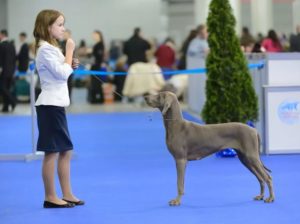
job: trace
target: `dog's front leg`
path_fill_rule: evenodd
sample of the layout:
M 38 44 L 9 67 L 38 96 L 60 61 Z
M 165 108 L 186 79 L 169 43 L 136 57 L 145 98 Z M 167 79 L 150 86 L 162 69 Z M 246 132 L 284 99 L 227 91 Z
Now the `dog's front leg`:
M 179 159 L 181 160 L 176 160 L 177 178 L 177 182 L 178 194 L 176 198 L 176 199 L 171 200 L 169 203 L 170 206 L 179 206 L 181 202 L 181 198 L 184 193 L 184 180 L 186 165 L 187 161 L 184 159 Z

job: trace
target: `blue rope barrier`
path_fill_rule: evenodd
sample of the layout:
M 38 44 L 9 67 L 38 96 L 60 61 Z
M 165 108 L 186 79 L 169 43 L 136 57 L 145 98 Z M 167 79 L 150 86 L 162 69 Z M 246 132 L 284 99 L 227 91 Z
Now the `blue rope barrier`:
M 193 69 L 179 70 L 159 72 L 137 73 L 140 74 L 155 74 L 172 75 L 185 74 L 183 75 L 202 74 L 207 72 L 207 69 L 205 68 L 196 68 L 198 69 Z M 97 75 L 101 76 L 114 75 L 118 75 L 120 76 L 129 74 L 126 72 L 110 72 L 102 71 L 88 70 L 84 70 L 80 69 L 74 71 L 73 74 L 78 75 Z M 264 62 L 259 62 L 261 63 L 250 64 L 248 65 L 248 69 L 261 69 L 263 68 L 265 64 Z
M 179 70 L 159 72 L 141 73 L 137 73 L 140 74 L 154 74 L 173 75 L 177 75 L 181 74 L 188 75 L 199 74 L 203 74 L 207 72 L 207 68 L 196 68 L 198 69 L 193 69 Z M 125 76 L 129 73 L 127 72 L 113 72 L 89 70 L 79 69 L 73 72 L 74 75 L 80 76 L 91 75 L 105 76 L 112 75 L 121 76 Z M 248 69 L 262 69 L 265 65 L 264 61 L 259 63 L 251 64 L 248 65 Z M 16 76 L 24 76 L 29 74 L 26 72 L 18 72 L 17 71 Z M 35 65 L 33 62 L 29 67 L 30 71 L 32 71 L 35 69 Z
M 17 71 L 15 75 L 15 76 L 19 77 L 28 75 L 31 73 L 25 72 L 21 72 Z M 29 71 L 32 72 L 33 72 L 35 68 L 35 64 L 34 61 L 31 61 L 29 64 Z

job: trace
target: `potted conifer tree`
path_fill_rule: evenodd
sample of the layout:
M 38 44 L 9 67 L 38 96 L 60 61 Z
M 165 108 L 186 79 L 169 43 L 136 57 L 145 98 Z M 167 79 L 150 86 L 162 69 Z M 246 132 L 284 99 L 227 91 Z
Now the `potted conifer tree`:
M 230 4 L 228 0 L 212 0 L 209 7 L 209 13 L 207 21 L 208 31 L 209 32 L 208 41 L 210 49 L 206 62 L 207 73 L 206 92 L 206 101 L 202 113 L 202 117 L 207 124 L 215 123 L 238 122 L 256 121 L 258 117 L 258 100 L 253 85 L 252 79 L 249 72 L 246 59 L 241 49 L 238 37 L 235 31 L 236 22 Z

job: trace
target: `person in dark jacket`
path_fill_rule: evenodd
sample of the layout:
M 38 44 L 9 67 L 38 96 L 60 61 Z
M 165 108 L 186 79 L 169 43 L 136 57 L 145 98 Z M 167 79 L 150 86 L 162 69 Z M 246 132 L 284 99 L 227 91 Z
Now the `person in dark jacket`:
M 180 50 L 180 58 L 178 64 L 178 69 L 182 70 L 186 69 L 186 59 L 188 47 L 190 43 L 197 35 L 197 33 L 196 29 L 192 29 L 187 37 L 184 41 Z
M 13 111 L 16 105 L 16 101 L 14 97 L 12 96 L 11 91 L 10 91 L 13 84 L 13 79 L 15 71 L 16 65 L 16 51 L 14 46 L 8 39 L 8 32 L 5 30 L 1 30 L 0 33 L 0 83 L 0 87 L 3 98 L 3 105 L 2 112 L 6 113 L 9 112 L 9 105 Z
M 92 66 L 92 70 L 97 70 L 101 69 L 102 65 L 102 64 L 104 61 L 105 52 L 105 48 L 103 36 L 101 32 L 97 30 L 93 32 L 93 38 L 95 42 L 95 45 L 93 46 L 92 55 L 94 59 L 94 62 Z
M 125 83 L 126 77 L 125 75 L 115 75 L 113 79 L 113 83 L 116 87 L 115 91 L 114 92 L 114 98 L 115 102 L 119 102 L 122 101 L 122 96 L 118 93 L 122 93 L 123 92 L 123 88 Z M 114 72 L 127 72 L 126 61 L 127 60 L 123 57 L 119 57 L 116 63 L 115 69 Z
M 95 30 L 92 36 L 95 43 L 92 50 L 93 63 L 91 69 L 91 70 L 95 70 L 98 71 L 103 70 L 102 68 L 104 64 L 105 56 L 105 48 L 104 39 L 102 34 L 99 30 Z M 89 102 L 94 103 L 103 103 L 104 101 L 104 96 L 102 86 L 102 82 L 99 80 L 106 81 L 105 77 L 96 77 L 92 75 L 91 77 L 91 81 L 88 92 L 88 98 Z
M 151 47 L 150 43 L 144 39 L 142 37 L 140 28 L 135 28 L 134 31 L 134 33 L 132 37 L 124 43 L 123 53 L 126 55 L 127 55 L 127 63 L 129 66 L 134 63 L 137 62 L 147 62 L 146 55 L 146 51 L 150 49 Z
M 292 34 L 290 38 L 290 51 L 293 52 L 300 52 L 300 26 L 299 24 L 296 28 L 296 34 Z
M 27 36 L 25 32 L 23 32 L 19 34 L 19 38 L 21 45 L 20 50 L 17 56 L 18 66 L 18 71 L 21 72 L 27 72 L 29 64 L 29 48 L 27 42 L 26 44 L 26 40 Z

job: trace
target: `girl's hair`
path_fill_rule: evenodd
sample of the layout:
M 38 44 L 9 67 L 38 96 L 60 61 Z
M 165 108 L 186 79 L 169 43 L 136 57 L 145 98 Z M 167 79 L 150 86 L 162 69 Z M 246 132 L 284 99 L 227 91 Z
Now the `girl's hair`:
M 55 46 L 58 46 L 57 40 L 51 37 L 50 33 L 49 32 L 49 27 L 56 21 L 59 16 L 64 16 L 61 12 L 54 10 L 42 10 L 37 16 L 36 18 L 35 25 L 33 33 L 35 40 L 35 52 L 36 54 L 38 47 L 39 49 L 39 44 L 40 40 L 42 40 L 46 41 L 51 44 Z

